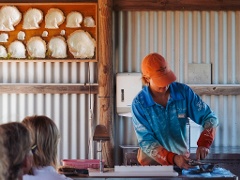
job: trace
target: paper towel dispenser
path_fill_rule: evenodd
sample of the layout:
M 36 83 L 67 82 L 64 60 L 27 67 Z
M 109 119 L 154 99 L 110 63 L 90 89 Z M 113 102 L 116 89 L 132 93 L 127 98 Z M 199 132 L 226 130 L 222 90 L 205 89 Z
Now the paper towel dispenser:
M 141 90 L 142 88 L 142 83 L 141 79 L 142 75 L 141 73 L 117 73 L 116 76 L 116 105 L 117 113 L 121 116 L 126 116 L 131 117 L 131 105 L 134 98 Z

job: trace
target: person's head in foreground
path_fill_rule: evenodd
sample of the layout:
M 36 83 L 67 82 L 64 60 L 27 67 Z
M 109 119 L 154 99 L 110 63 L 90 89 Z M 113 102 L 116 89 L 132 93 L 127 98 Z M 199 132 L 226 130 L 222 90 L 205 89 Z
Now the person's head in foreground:
M 5 148 L 6 157 L 4 158 L 4 154 L 1 154 L 2 157 L 0 158 L 3 161 L 3 159 L 2 158 L 7 159 L 7 165 L 6 162 L 1 162 L 1 164 L 3 167 L 2 171 L 6 180 L 21 180 L 23 175 L 28 173 L 32 165 L 32 153 L 31 149 L 32 145 L 31 143 L 30 134 L 26 127 L 22 124 L 17 122 L 11 122 L 13 123 L 8 123 L 0 125 L 0 137 L 2 138 L 3 148 Z M 1 148 L 1 152 L 5 150 Z M 3 169 L 7 167 L 7 171 Z
M 152 91 L 158 92 L 162 93 L 167 91 L 170 84 L 176 80 L 176 77 L 172 70 L 171 70 L 169 65 L 167 61 L 166 61 L 164 57 L 157 53 L 152 53 L 148 55 L 143 59 L 141 67 L 142 73 L 142 80 L 143 84 L 148 85 Z
M 52 166 L 56 169 L 58 165 L 57 148 L 58 143 L 60 137 L 58 129 L 54 122 L 49 118 L 45 116 L 30 116 L 25 118 L 22 122 L 27 128 L 30 132 L 32 141 L 36 146 L 36 150 L 33 157 L 33 167 L 37 168 L 48 166 Z
M 9 163 L 8 164 L 7 152 L 6 148 L 4 146 L 4 141 L 2 136 L 0 136 L 0 180 L 4 180 L 7 174 Z

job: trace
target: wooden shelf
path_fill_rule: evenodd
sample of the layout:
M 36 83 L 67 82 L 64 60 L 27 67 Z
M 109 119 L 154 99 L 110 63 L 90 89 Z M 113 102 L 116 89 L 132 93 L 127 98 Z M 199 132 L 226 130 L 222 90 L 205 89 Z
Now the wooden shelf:
M 176 0 L 147 0 L 149 1 L 143 0 L 114 0 L 113 3 L 113 9 L 116 11 L 152 11 L 169 10 L 174 11 L 178 10 L 183 11 L 191 11 L 195 10 L 202 11 L 200 10 L 208 11 L 212 10 L 213 11 L 236 11 L 240 10 L 240 1 L 236 0 L 225 0 L 227 1 L 221 0 L 197 0 L 193 1 L 187 0 L 180 0 L 182 1 Z
M 2 83 L 0 85 L 0 94 L 6 93 L 7 94 L 98 94 L 98 84 L 90 84 L 90 86 L 89 88 L 89 84 L 62 84 L 64 83 L 59 84 L 55 83 L 57 84 L 51 83 L 52 84 L 40 83 L 10 83 L 6 84 Z
M 0 94 L 6 93 L 7 94 L 12 94 L 10 93 L 18 94 L 22 93 L 23 94 L 89 94 L 89 84 L 71 84 L 59 83 L 61 84 L 53 83 L 1 83 L 0 86 Z M 201 95 L 218 95 L 216 96 L 223 95 L 240 95 L 240 84 L 221 84 L 223 85 L 215 84 L 208 85 L 204 84 L 188 84 L 188 85 L 196 94 Z M 92 84 L 90 84 L 91 95 L 92 94 L 99 94 L 99 85 L 96 83 Z
M 196 94 L 201 95 L 240 95 L 240 84 L 207 84 L 188 84 L 188 85 Z
M 95 59 L 31 59 L 33 60 L 25 59 L 7 59 L 9 60 L 0 59 L 0 62 L 97 62 L 97 60 Z

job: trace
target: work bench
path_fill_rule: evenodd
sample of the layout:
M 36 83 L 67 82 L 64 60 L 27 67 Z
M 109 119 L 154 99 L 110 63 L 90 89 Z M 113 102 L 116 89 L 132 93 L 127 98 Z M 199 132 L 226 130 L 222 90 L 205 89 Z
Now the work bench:
M 167 176 L 155 177 L 105 177 L 107 178 L 99 177 L 70 177 L 74 180 L 137 180 L 135 179 L 144 180 L 201 180 L 205 179 L 222 180 L 238 180 L 238 178 L 237 176 L 231 177 L 212 177 L 208 178 L 202 177 L 188 177 L 181 175 L 180 175 L 176 177 Z
M 97 177 L 82 177 L 76 176 L 71 178 L 75 180 L 97 180 L 95 179 L 102 180 L 133 180 L 137 179 L 144 180 L 189 180 L 197 179 L 195 180 L 206 179 L 227 180 L 238 180 L 238 176 L 240 176 L 240 147 L 211 147 L 208 155 L 205 160 L 202 160 L 202 162 L 215 163 L 217 168 L 218 167 L 223 168 L 230 171 L 233 175 L 233 177 L 190 177 L 184 176 L 180 172 L 178 176 L 161 176 L 157 177 L 153 176 L 152 177 L 146 176 L 141 177 L 125 176 L 119 177 L 109 176 L 103 177 L 105 176 Z M 136 148 L 139 148 L 134 146 L 135 147 L 127 146 L 129 147 L 123 149 L 123 156 L 128 157 L 124 155 L 127 155 L 129 152 L 131 159 L 132 157 L 131 161 L 134 162 L 134 157 L 132 153 L 137 153 Z M 190 159 L 196 159 L 196 149 L 198 148 L 190 148 Z M 106 168 L 103 170 L 113 170 L 113 168 Z M 127 163 L 128 159 L 124 159 L 127 161 L 123 163 Z
M 80 178 L 78 177 L 72 179 L 74 180 L 138 180 L 136 179 L 141 180 L 203 180 L 207 179 L 220 180 L 238 180 L 238 177 L 225 177 L 219 178 L 221 177 L 210 178 L 206 178 L 198 177 L 200 178 L 192 177 L 184 177 L 178 176 L 180 177 L 158 177 L 154 178 L 144 177 L 139 178 L 139 177 L 134 178 L 132 177 L 124 177 L 118 178 L 120 177 L 114 178 L 115 177 L 101 178 Z

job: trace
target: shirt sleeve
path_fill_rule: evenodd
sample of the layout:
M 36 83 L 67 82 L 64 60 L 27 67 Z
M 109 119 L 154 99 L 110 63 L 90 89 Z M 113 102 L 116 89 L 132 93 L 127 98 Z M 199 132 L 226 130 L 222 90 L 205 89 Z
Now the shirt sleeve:
M 187 101 L 188 116 L 195 122 L 203 127 L 204 129 L 209 128 L 217 127 L 219 123 L 218 120 L 218 119 L 215 114 L 206 103 L 202 101 L 202 100 L 198 95 L 193 92 L 191 88 L 188 87 L 187 92 Z
M 137 102 L 136 102 L 132 104 L 132 114 L 133 124 L 137 137 L 140 146 L 145 154 L 162 165 L 172 165 L 174 164 L 173 159 L 176 154 L 169 151 L 159 144 L 159 143 L 155 137 L 154 133 L 149 124 L 146 118 L 143 113 L 141 105 Z M 143 163 L 144 159 L 138 159 L 142 165 L 147 165 Z
M 187 101 L 188 110 L 188 116 L 195 122 L 203 127 L 204 129 L 200 136 L 200 137 L 197 143 L 199 147 L 200 146 L 203 146 L 209 148 L 213 141 L 214 140 L 216 127 L 220 124 L 219 123 L 218 119 L 215 114 L 206 103 L 202 101 L 202 99 L 191 90 L 192 89 L 188 87 L 187 94 L 188 103 Z

